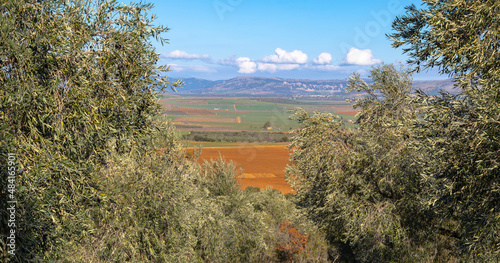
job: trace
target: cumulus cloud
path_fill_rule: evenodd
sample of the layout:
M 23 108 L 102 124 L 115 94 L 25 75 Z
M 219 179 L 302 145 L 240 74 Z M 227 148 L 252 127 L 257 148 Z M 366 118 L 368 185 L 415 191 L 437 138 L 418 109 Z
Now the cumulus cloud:
M 265 56 L 262 60 L 263 62 L 274 63 L 292 63 L 303 64 L 307 63 L 308 58 L 306 54 L 299 50 L 295 50 L 291 52 L 287 52 L 287 51 L 280 48 L 275 49 L 275 55 L 273 55 Z
M 383 61 L 374 58 L 370 49 L 360 50 L 355 48 L 351 48 L 346 56 L 343 63 L 339 65 L 332 65 L 332 55 L 324 51 L 311 61 L 308 61 L 308 56 L 300 50 L 296 50 L 289 52 L 280 48 L 276 48 L 275 55 L 264 56 L 261 60 L 255 60 L 248 57 L 238 57 L 235 55 L 218 60 L 214 60 L 207 54 L 202 55 L 198 54 L 191 54 L 180 50 L 176 50 L 169 53 L 162 53 L 161 57 L 173 59 L 194 60 L 200 60 L 208 65 L 188 65 L 170 64 L 173 71 L 189 71 L 210 73 L 217 72 L 216 66 L 228 66 L 237 67 L 237 72 L 244 74 L 252 74 L 258 72 L 265 72 L 274 73 L 278 71 L 286 71 L 300 69 L 306 69 L 320 71 L 338 71 L 344 69 L 343 65 L 372 65 Z
M 260 71 L 266 71 L 272 73 L 276 72 L 278 70 L 291 70 L 299 68 L 301 66 L 298 64 L 283 64 L 265 63 L 260 62 L 258 63 L 257 64 L 257 69 Z
M 277 71 L 277 67 L 278 68 L 276 64 L 268 63 L 258 63 L 257 67 L 259 71 L 265 71 L 273 73 Z
M 350 48 L 344 60 L 344 64 L 353 65 L 372 65 L 380 63 L 383 61 L 379 59 L 375 59 L 370 49 L 359 50 L 359 49 L 353 47 L 351 48 Z
M 301 51 L 295 50 L 291 52 L 278 48 L 277 48 L 274 55 L 265 56 L 261 61 L 254 62 L 250 58 L 246 57 L 241 57 L 235 60 L 235 64 L 239 67 L 238 73 L 246 73 L 248 74 L 253 73 L 257 71 L 264 71 L 273 73 L 280 70 L 291 70 L 299 68 L 307 63 L 307 55 Z M 221 63 L 228 64 L 232 61 L 232 58 L 227 58 L 223 61 L 220 61 Z
M 206 54 L 201 54 L 203 55 L 197 54 L 191 54 L 184 51 L 178 50 L 174 50 L 174 51 L 167 53 L 162 53 L 160 56 L 163 58 L 179 59 L 192 60 L 196 59 L 205 60 L 210 60 L 210 55 Z
M 255 62 L 250 59 L 251 58 L 245 57 L 240 57 L 235 60 L 235 63 L 239 68 L 238 72 L 240 73 L 249 74 L 254 73 L 257 71 L 264 71 L 268 72 L 273 73 L 279 70 L 291 70 L 299 68 L 300 66 L 299 64 L 287 63 L 285 64 L 277 63 Z
M 257 66 L 255 62 L 251 61 L 250 58 L 246 57 L 238 57 L 240 58 L 236 59 L 236 63 L 239 68 L 238 72 L 241 73 L 250 74 L 256 72 L 256 70 Z
M 317 58 L 313 59 L 313 63 L 321 65 L 330 64 L 332 60 L 332 55 L 330 53 L 322 52 Z

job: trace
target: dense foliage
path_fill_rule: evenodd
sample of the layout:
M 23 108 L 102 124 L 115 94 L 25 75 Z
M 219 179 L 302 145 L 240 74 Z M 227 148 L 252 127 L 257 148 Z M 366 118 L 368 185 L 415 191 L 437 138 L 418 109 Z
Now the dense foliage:
M 422 192 L 422 187 L 419 177 L 419 172 L 422 168 L 421 162 L 426 157 L 412 148 L 416 141 L 410 135 L 411 126 L 417 121 L 416 109 L 407 104 L 412 80 L 403 72 L 398 72 L 391 66 L 383 66 L 372 70 L 373 85 L 368 85 L 357 75 L 350 80 L 350 89 L 366 92 L 369 96 L 359 99 L 355 105 L 362 108 L 358 117 L 359 128 L 350 130 L 342 127 L 342 121 L 335 116 L 318 112 L 311 116 L 303 110 L 298 109 L 293 117 L 303 123 L 304 128 L 297 130 L 290 147 L 293 153 L 291 160 L 293 164 L 287 171 L 288 180 L 296 187 L 298 204 L 322 225 L 329 241 L 340 249 L 348 246 L 347 252 L 338 256 L 352 258 L 362 262 L 411 261 L 421 260 L 425 255 L 432 255 L 431 248 L 426 247 L 428 226 L 426 221 L 431 219 L 425 206 L 418 202 Z
M 288 180 L 296 187 L 298 204 L 309 212 L 312 218 L 323 227 L 331 244 L 338 248 L 339 257 L 346 262 L 353 259 L 360 262 L 415 261 L 423 262 L 475 261 L 498 262 L 500 258 L 500 162 L 500 54 L 500 17 L 498 1 L 450 0 L 440 1 L 426 0 L 421 10 L 411 5 L 405 15 L 396 19 L 393 26 L 396 32 L 390 35 L 396 47 L 404 46 L 403 51 L 410 56 L 411 71 L 437 67 L 444 73 L 454 77 L 458 91 L 455 95 L 444 92 L 437 96 L 430 96 L 420 91 L 411 91 L 411 73 L 386 65 L 375 67 L 371 72 L 372 83 L 368 84 L 355 73 L 349 80 L 349 90 L 368 94 L 354 101 L 354 106 L 362 109 L 357 117 L 358 129 L 344 130 L 336 117 L 326 114 L 316 113 L 312 116 L 300 109 L 296 111 L 295 118 L 303 123 L 304 127 L 296 131 L 289 149 L 293 152 L 292 164 L 287 171 Z
M 108 147 L 114 147 L 120 152 L 129 152 L 133 145 L 146 143 L 146 136 L 155 130 L 151 118 L 158 110 L 156 90 L 178 83 L 165 83 L 160 74 L 167 68 L 156 65 L 158 57 L 148 39 L 168 30 L 167 28 L 154 26 L 147 11 L 151 6 L 142 4 L 127 6 L 118 5 L 115 1 L 1 1 L 0 60 L 0 84 L 1 88 L 0 101 L 2 178 L 1 209 L 5 210 L 6 185 L 5 162 L 7 153 L 14 153 L 17 157 L 16 196 L 20 204 L 17 208 L 17 252 L 16 259 L 24 261 L 58 256 L 62 244 L 91 230 L 87 221 L 87 210 L 98 204 L 100 187 L 92 173 L 104 160 Z M 2 234 L 7 232 L 6 218 L 2 217 Z
M 234 166 L 222 160 L 199 165 L 186 159 L 173 127 L 159 117 L 158 91 L 179 85 L 160 77 L 168 68 L 157 65 L 158 55 L 149 41 L 153 38 L 165 42 L 161 35 L 169 28 L 153 25 L 154 16 L 148 14 L 151 4 L 120 5 L 113 1 L 27 1 L 2 1 L 0 15 L 0 102 L 1 210 L 5 212 L 10 193 L 14 195 L 17 202 L 15 227 L 7 224 L 9 218 L 2 212 L 1 223 L 0 255 L 2 261 L 27 262 L 279 262 L 279 256 L 275 248 L 286 242 L 287 234 L 280 231 L 279 224 L 286 220 L 300 233 L 306 233 L 311 236 L 301 250 L 289 257 L 296 261 L 321 262 L 327 257 L 326 244 L 314 225 L 281 193 L 273 191 L 241 191 Z M 15 191 L 8 189 L 7 162 L 9 153 L 15 154 Z M 8 253 L 7 237 L 12 229 L 16 231 L 14 255 Z
M 463 257 L 484 260 L 499 260 L 500 246 L 500 209 L 497 205 L 500 201 L 500 15 L 500 3 L 496 1 L 456 1 L 426 1 L 426 9 L 418 10 L 410 6 L 406 15 L 394 22 L 394 27 L 398 32 L 390 36 L 394 39 L 394 46 L 408 46 L 402 49 L 410 55 L 410 63 L 415 64 L 415 70 L 437 66 L 442 72 L 453 76 L 460 91 L 456 97 L 446 93 L 434 98 L 420 93 L 416 101 L 425 111 L 423 116 L 425 121 L 420 128 L 420 134 L 424 139 L 420 147 L 428 151 L 430 160 L 423 174 L 432 191 L 429 202 L 445 223 L 453 221 L 455 234 L 459 241 L 458 248 Z
M 294 131 L 290 148 L 292 155 L 286 177 L 298 193 L 288 199 L 276 190 L 240 189 L 239 173 L 234 164 L 221 159 L 200 165 L 186 158 L 173 126 L 158 115 L 157 91 L 181 84 L 159 77 L 168 69 L 157 65 L 158 55 L 149 41 L 153 38 L 165 42 L 161 36 L 168 28 L 153 25 L 149 4 L 120 5 L 113 1 L 22 1 L 0 2 L 0 165 L 0 209 L 7 212 L 7 200 L 17 199 L 15 227 L 11 227 L 2 211 L 0 253 L 3 261 L 27 262 L 324 262 L 328 260 L 336 262 L 498 262 L 500 258 L 500 93 L 500 3 L 492 0 L 425 0 L 422 10 L 412 6 L 392 24 L 396 32 L 390 35 L 395 45 L 410 55 L 411 70 L 384 65 L 372 68 L 369 84 L 354 73 L 349 80 L 349 90 L 365 94 L 352 102 L 359 109 L 356 128 L 346 129 L 342 120 L 331 114 L 317 112 L 312 115 L 298 108 L 293 116 L 303 127 Z M 435 67 L 455 78 L 459 93 L 433 96 L 412 89 L 411 71 Z M 9 189 L 8 158 L 10 152 L 15 155 L 15 190 Z M 16 255 L 8 254 L 7 237 L 13 228 L 16 232 Z
M 200 131 L 192 131 L 182 136 L 183 139 L 188 140 L 210 142 L 275 142 L 288 142 L 290 134 L 281 132 L 249 132 L 245 131 L 239 132 L 222 132 Z

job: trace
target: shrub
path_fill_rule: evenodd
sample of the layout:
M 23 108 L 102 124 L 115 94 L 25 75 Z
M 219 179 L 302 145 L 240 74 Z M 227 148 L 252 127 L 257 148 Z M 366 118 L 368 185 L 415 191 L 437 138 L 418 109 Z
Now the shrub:
M 260 192 L 260 188 L 259 187 L 249 186 L 245 188 L 245 191 L 250 192 Z
M 17 157 L 16 169 L 27 171 L 17 176 L 16 199 L 20 205 L 17 210 L 17 231 L 23 233 L 16 238 L 17 248 L 16 256 L 5 260 L 26 262 L 33 261 L 59 261 L 64 253 L 64 248 L 68 242 L 76 242 L 93 230 L 91 220 L 88 216 L 88 209 L 99 205 L 101 186 L 92 175 L 105 161 L 109 144 L 122 153 L 140 149 L 134 146 L 146 143 L 147 137 L 156 130 L 152 117 L 158 113 L 157 91 L 180 83 L 172 83 L 160 76 L 168 69 L 164 66 L 157 66 L 158 54 L 148 40 L 152 37 L 164 41 L 160 34 L 165 33 L 169 28 L 154 25 L 150 15 L 146 15 L 152 5 L 144 4 L 121 5 L 113 1 L 55 1 L 20 0 L 16 1 L 1 1 L 0 55 L 2 62 L 0 73 L 0 145 L 0 160 L 2 168 L 8 152 L 15 153 Z M 0 255 L 6 255 L 5 246 L 6 218 L 2 216 L 0 226 Z M 0 169 L 0 200 L 6 200 L 6 169 Z M 1 202 L 0 209 L 5 212 L 6 202 Z
M 300 233 L 297 230 L 288 220 L 283 220 L 279 225 L 279 230 L 282 237 L 277 247 L 275 247 L 278 259 L 282 262 L 293 262 L 296 255 L 304 252 L 307 244 L 308 236 Z
M 199 186 L 206 189 L 214 196 L 229 196 L 235 193 L 239 190 L 240 185 L 240 181 L 241 169 L 236 170 L 236 165 L 231 161 L 227 162 L 220 156 L 218 160 L 203 161 L 202 169 L 202 173 L 198 176 L 197 181 Z

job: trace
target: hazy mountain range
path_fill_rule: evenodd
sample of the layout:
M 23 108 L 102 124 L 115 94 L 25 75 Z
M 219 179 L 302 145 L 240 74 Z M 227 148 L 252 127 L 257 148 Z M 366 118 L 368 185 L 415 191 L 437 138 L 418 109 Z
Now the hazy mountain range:
M 183 87 L 178 89 L 180 94 L 201 95 L 228 96 L 274 96 L 278 97 L 283 96 L 293 97 L 296 96 L 312 96 L 317 97 L 340 96 L 345 95 L 345 91 L 347 87 L 347 80 L 318 80 L 296 79 L 268 78 L 262 77 L 239 77 L 231 79 L 215 81 L 195 78 L 183 78 L 184 83 Z M 414 81 L 413 86 L 414 89 L 421 89 L 430 94 L 436 94 L 441 90 L 453 92 L 453 82 L 450 78 L 446 80 L 424 81 Z

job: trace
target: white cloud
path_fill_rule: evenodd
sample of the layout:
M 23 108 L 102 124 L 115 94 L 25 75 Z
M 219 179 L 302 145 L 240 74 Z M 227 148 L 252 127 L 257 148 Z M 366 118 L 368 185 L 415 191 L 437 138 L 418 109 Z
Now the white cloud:
M 323 52 L 311 61 L 308 61 L 308 56 L 300 50 L 296 50 L 289 52 L 280 48 L 276 48 L 275 55 L 266 56 L 260 60 L 255 60 L 248 57 L 237 57 L 233 55 L 220 60 L 214 60 L 207 54 L 202 55 L 198 54 L 191 54 L 180 50 L 176 50 L 169 53 L 162 53 L 160 57 L 173 59 L 196 60 L 201 60 L 208 65 L 188 65 L 170 64 L 173 71 L 189 71 L 209 73 L 217 72 L 219 66 L 225 67 L 230 66 L 238 68 L 238 73 L 246 74 L 250 74 L 258 72 L 265 72 L 274 73 L 278 71 L 287 71 L 300 69 L 304 69 L 318 71 L 341 71 L 347 69 L 342 65 L 373 65 L 378 63 L 382 63 L 382 60 L 374 58 L 371 49 L 360 50 L 355 48 L 349 49 L 348 53 L 345 57 L 344 61 L 339 65 L 332 65 L 332 57 L 331 53 Z
M 236 59 L 236 63 L 239 68 L 238 72 L 241 73 L 250 74 L 256 72 L 256 67 L 257 67 L 256 63 L 252 61 L 247 57 L 238 57 L 240 58 Z
M 379 59 L 375 59 L 370 49 L 359 50 L 359 49 L 353 47 L 351 48 L 350 48 L 344 60 L 344 64 L 355 65 L 372 65 L 380 63 L 383 61 Z
M 183 65 L 173 64 L 169 64 L 171 70 L 179 72 L 182 71 L 189 71 L 200 72 L 213 73 L 217 71 L 212 67 L 200 65 Z
M 237 65 L 236 62 L 236 55 L 233 54 L 232 56 L 224 58 L 224 59 L 216 61 L 215 63 L 221 65 Z
M 191 54 L 184 51 L 178 50 L 174 50 L 174 51 L 167 53 L 162 53 L 161 56 L 162 58 L 181 59 L 191 60 L 195 59 L 206 60 L 210 60 L 210 55 L 206 54 L 201 55 L 199 54 Z
M 301 66 L 298 64 L 282 64 L 264 63 L 261 62 L 257 63 L 257 69 L 260 71 L 266 71 L 272 73 L 276 72 L 278 70 L 291 70 L 299 68 Z
M 306 54 L 299 50 L 295 50 L 291 52 L 288 52 L 278 47 L 275 51 L 276 54 L 274 55 L 265 56 L 262 60 L 263 62 L 280 63 L 292 63 L 303 64 L 307 63 L 308 58 Z
M 277 71 L 277 66 L 276 64 L 268 63 L 258 63 L 257 67 L 259 71 L 265 71 L 273 73 Z
M 256 62 L 252 61 L 249 57 L 240 57 L 235 60 L 235 63 L 239 68 L 238 72 L 248 74 L 254 73 L 258 70 L 259 71 L 264 71 L 273 73 L 280 70 L 291 70 L 299 68 L 301 66 L 298 64 L 290 64 L 292 63 L 283 64 Z
M 322 52 L 317 58 L 313 59 L 313 63 L 316 64 L 324 65 L 325 64 L 330 64 L 332 60 L 332 55 L 330 53 Z

